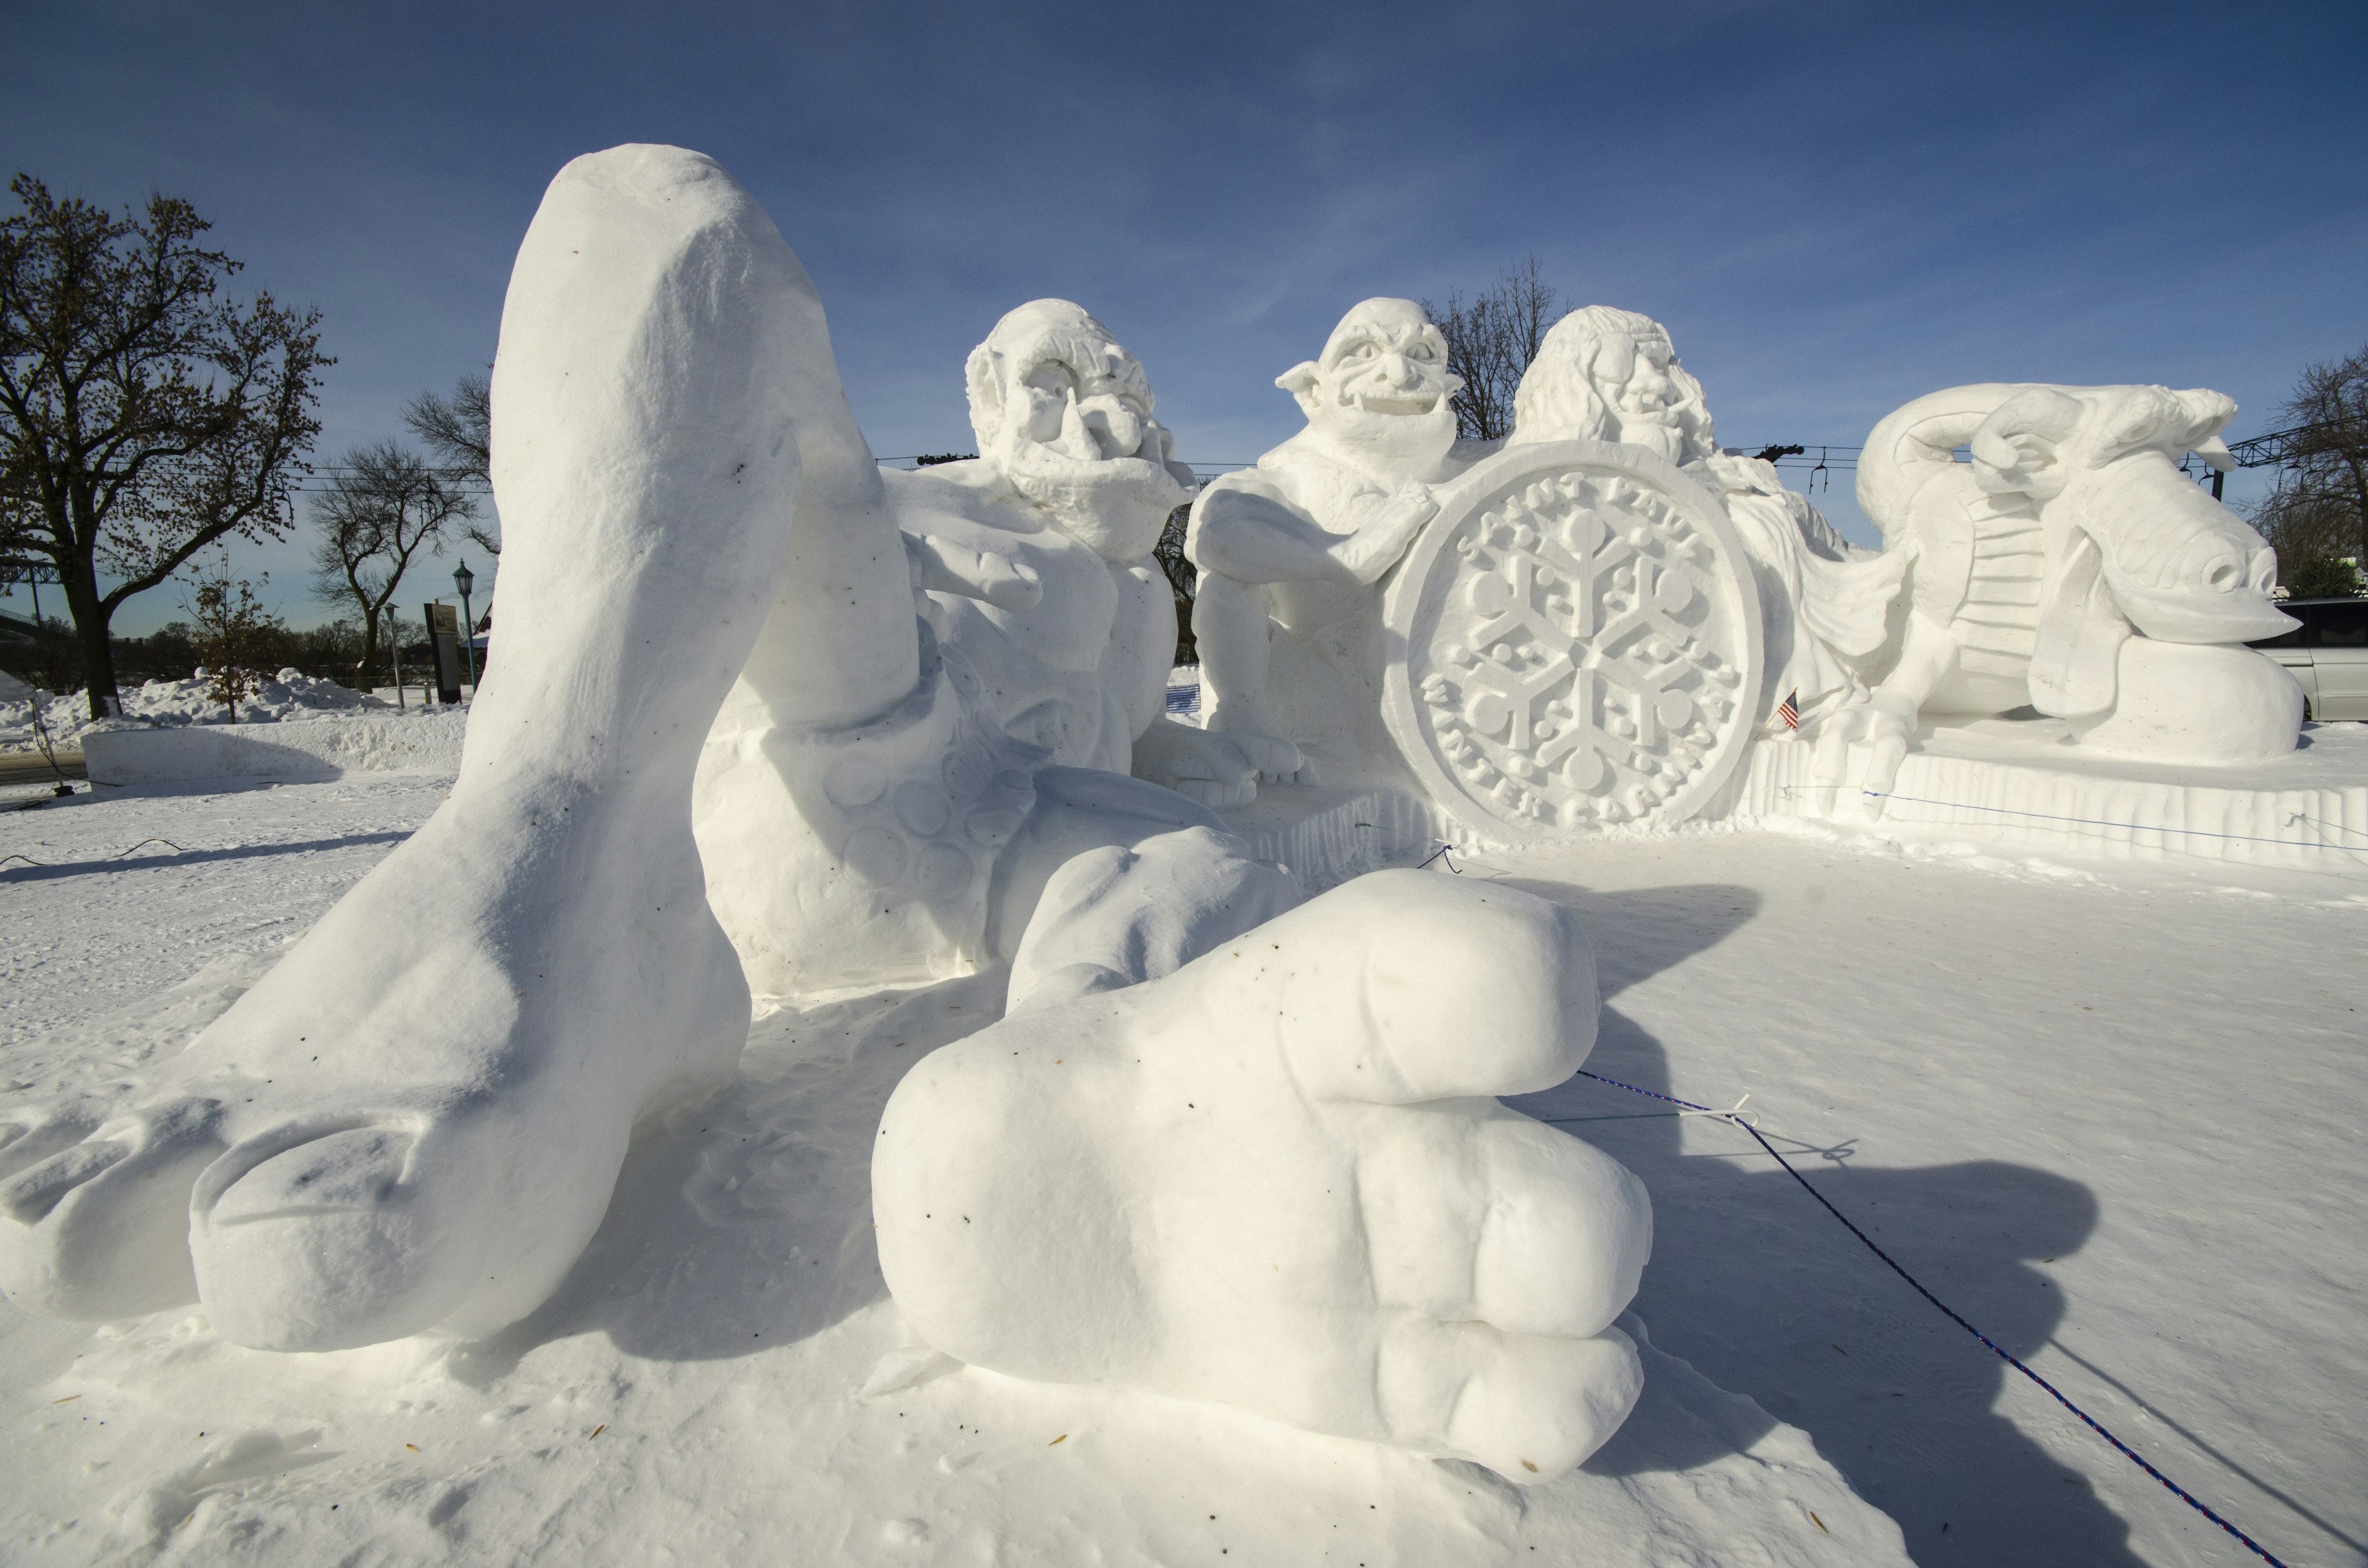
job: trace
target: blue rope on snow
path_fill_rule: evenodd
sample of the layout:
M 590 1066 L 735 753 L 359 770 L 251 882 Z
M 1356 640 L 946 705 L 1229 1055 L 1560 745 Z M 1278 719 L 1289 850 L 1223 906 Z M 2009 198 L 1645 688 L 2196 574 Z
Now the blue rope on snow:
M 1832 1204 L 1788 1162 L 1750 1122 L 1733 1111 L 1723 1112 L 1583 1070 L 1577 1075 L 1733 1123 L 1747 1131 L 1820 1205 L 1929 1302 L 2047 1393 L 2143 1471 L 2274 1568 L 2286 1568 L 2285 1564 L 2238 1528 L 2175 1483 L 2044 1379 L 1936 1297 Z

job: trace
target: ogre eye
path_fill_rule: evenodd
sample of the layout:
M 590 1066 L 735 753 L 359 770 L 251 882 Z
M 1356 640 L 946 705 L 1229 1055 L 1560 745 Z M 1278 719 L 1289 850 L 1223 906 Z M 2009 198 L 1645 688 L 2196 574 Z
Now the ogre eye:
M 1048 361 L 1031 369 L 1023 379 L 1023 385 L 1056 397 L 1066 392 L 1074 391 L 1076 384 L 1075 376 L 1066 365 L 1057 361 Z

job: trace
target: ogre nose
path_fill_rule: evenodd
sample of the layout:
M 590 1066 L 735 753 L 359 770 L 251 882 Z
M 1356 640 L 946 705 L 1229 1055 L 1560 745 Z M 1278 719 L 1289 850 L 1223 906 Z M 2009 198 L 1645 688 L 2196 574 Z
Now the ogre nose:
M 1079 403 L 1080 415 L 1107 457 L 1135 455 L 1142 444 L 1145 422 L 1121 400 L 1113 396 L 1095 396 Z

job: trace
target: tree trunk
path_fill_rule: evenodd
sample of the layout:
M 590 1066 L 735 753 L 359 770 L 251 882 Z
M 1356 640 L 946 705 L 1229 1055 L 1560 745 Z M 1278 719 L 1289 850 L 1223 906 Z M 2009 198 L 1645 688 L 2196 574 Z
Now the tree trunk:
M 374 667 L 379 650 L 380 610 L 364 600 L 362 606 L 365 620 L 363 631 L 364 653 L 359 667 L 367 679 L 362 689 L 367 692 L 375 682 Z
M 60 561 L 58 564 L 81 657 L 91 716 L 97 720 L 115 715 L 120 709 L 108 628 L 111 614 L 98 594 L 95 575 L 87 563 Z

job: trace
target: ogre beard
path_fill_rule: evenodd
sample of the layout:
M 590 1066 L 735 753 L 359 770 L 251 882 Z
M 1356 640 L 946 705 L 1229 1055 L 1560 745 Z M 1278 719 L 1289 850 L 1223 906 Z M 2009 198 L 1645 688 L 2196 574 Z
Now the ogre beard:
M 1188 499 L 1190 492 L 1161 462 L 1139 456 L 1085 460 L 1059 452 L 1017 430 L 1008 430 L 993 453 L 1003 474 L 1024 497 L 1051 513 L 1057 525 L 1107 560 L 1129 564 L 1150 554 L 1174 508 Z

